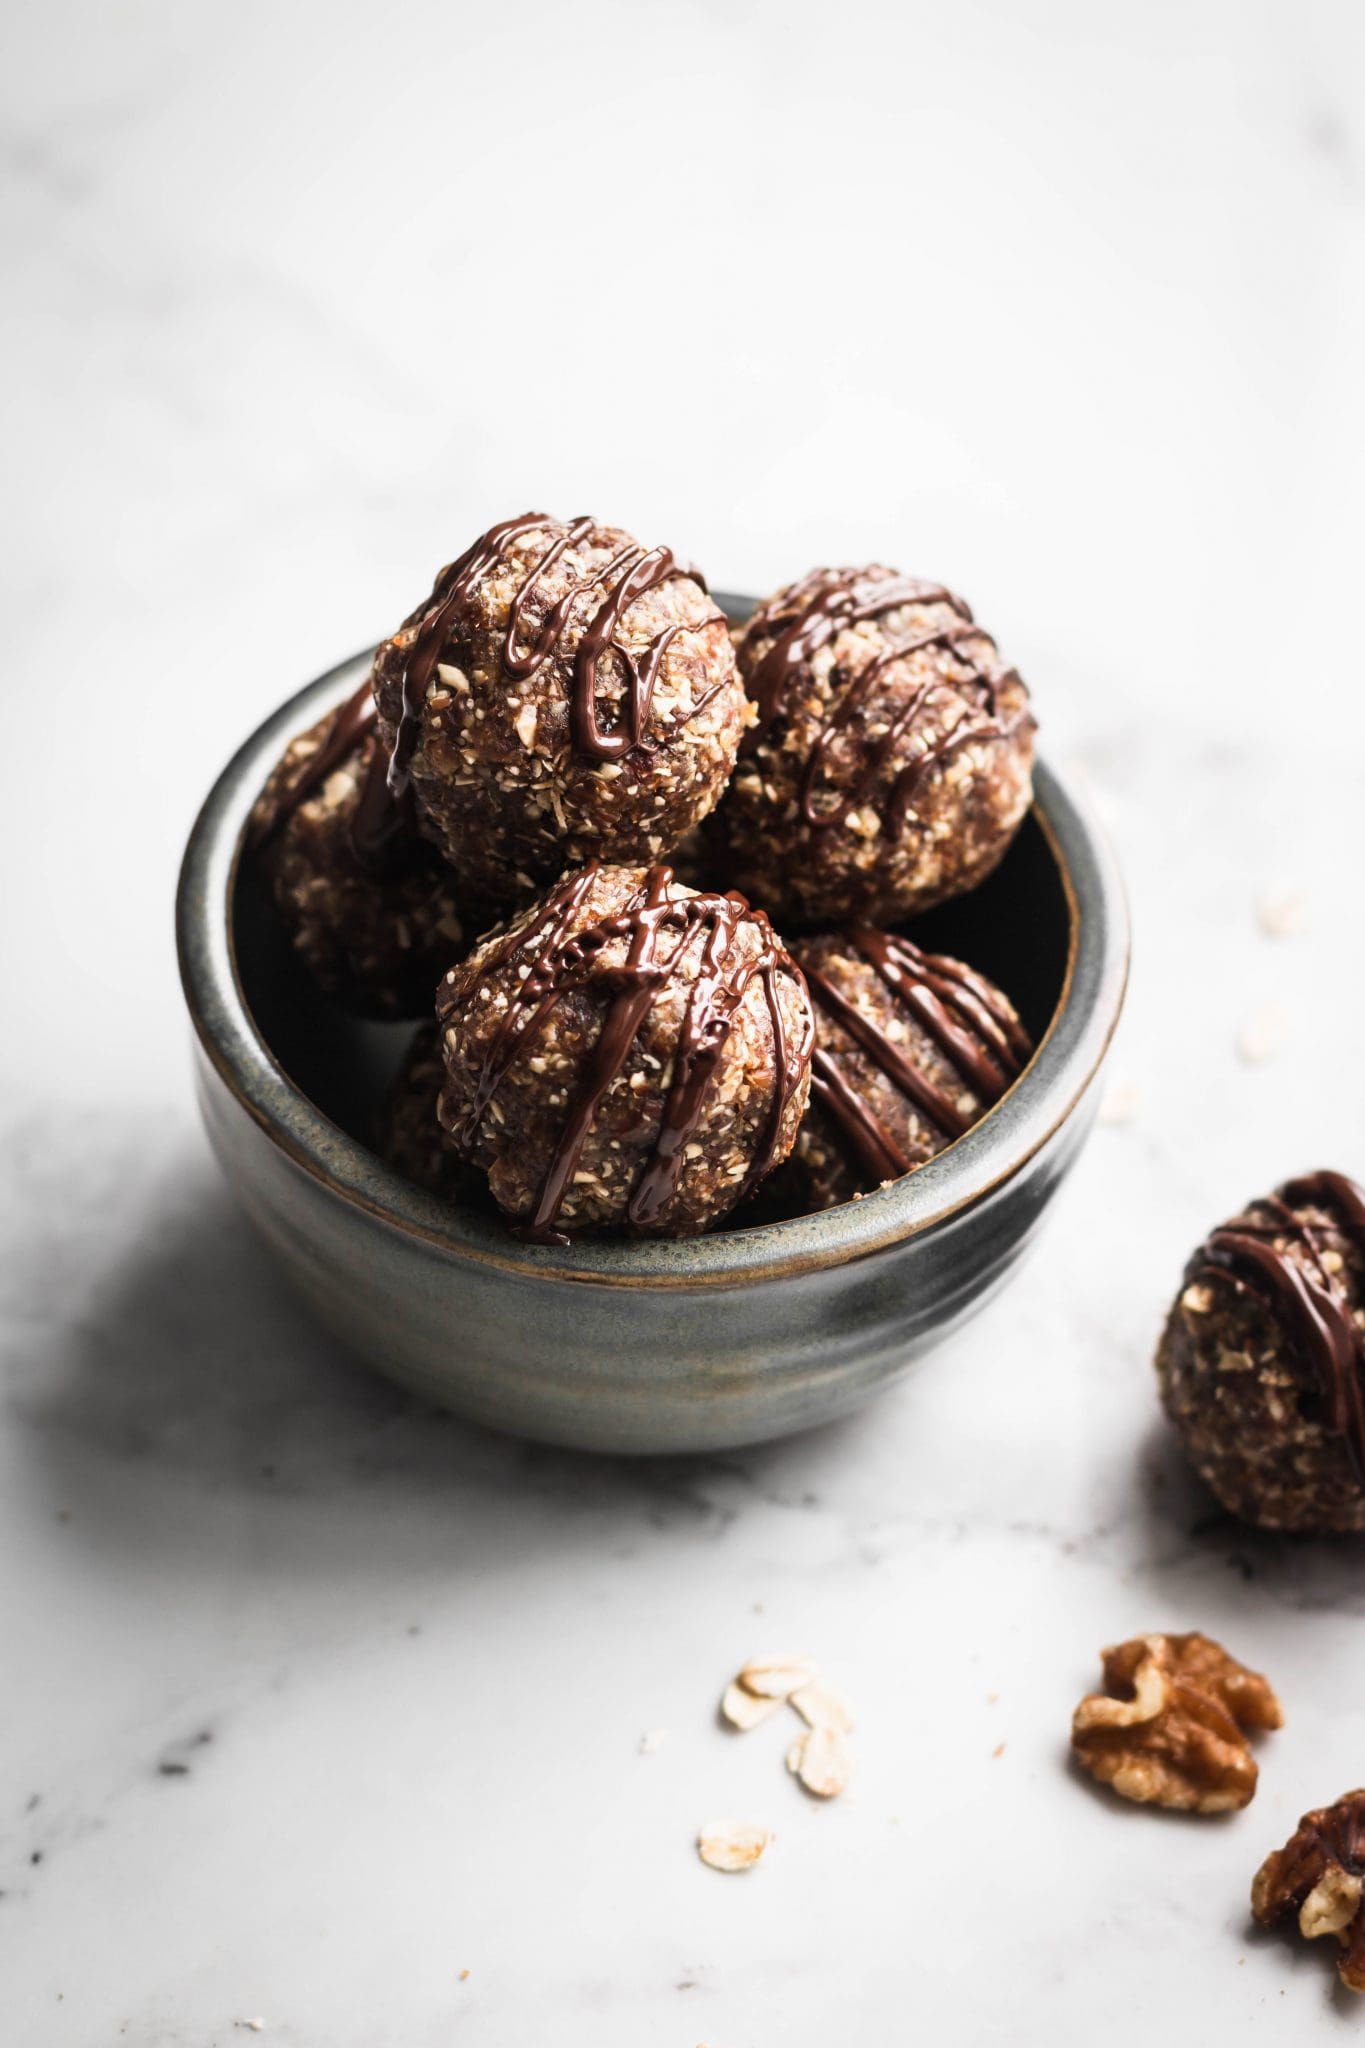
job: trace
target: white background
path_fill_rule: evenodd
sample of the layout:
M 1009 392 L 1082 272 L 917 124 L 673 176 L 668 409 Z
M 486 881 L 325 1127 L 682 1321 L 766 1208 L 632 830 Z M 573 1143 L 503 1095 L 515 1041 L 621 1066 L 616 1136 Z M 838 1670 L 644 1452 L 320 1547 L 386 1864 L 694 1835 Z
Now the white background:
M 1250 1874 L 1299 1813 L 1365 1778 L 1361 1546 L 1272 1543 L 1213 1526 L 1159 1426 L 1148 1359 L 1193 1239 L 1248 1194 L 1310 1164 L 1365 1173 L 1360 883 L 1365 212 L 1365 15 L 1337 4 L 607 5 L 46 3 L 11 12 L 3 30 L 4 532 L 4 1414 L 0 1445 L 0 2035 L 27 2048 L 223 2048 L 256 2015 L 286 2048 L 775 2048 L 773 2044 L 1303 2042 L 1353 2023 L 1326 1956 L 1248 1933 Z M 1136 976 L 1112 1077 L 1142 1091 L 1135 1120 L 1099 1130 L 1035 1259 L 1007 1297 L 872 1413 L 823 1437 L 723 1460 L 625 1468 L 522 1449 L 429 1417 L 337 1360 L 284 1297 L 219 1189 L 194 1122 L 169 931 L 175 862 L 198 800 L 228 751 L 287 691 L 392 627 L 475 530 L 530 503 L 599 513 L 696 557 L 721 586 L 762 590 L 819 562 L 879 557 L 959 586 L 1033 686 L 1046 751 L 1089 782 L 1117 838 L 1134 899 Z M 1063 1736 L 1102 1642 L 1151 1626 L 1205 1626 L 1278 1682 L 1289 1711 L 1249 1813 L 1211 1825 L 1117 1810 L 1067 1772 Z M 710 1716 L 727 1671 L 760 1647 L 814 1650 L 861 1707 L 856 1792 L 817 1811 L 784 1778 L 775 1730 L 728 1742 Z M 696 1825 L 727 1809 L 770 1820 L 779 1840 L 752 1878 L 722 1880 L 692 1858 Z M 1309 892 L 1310 931 L 1275 942 L 1256 927 L 1260 891 L 1287 882 Z M 1239 1061 L 1237 1033 L 1272 1004 L 1284 1043 L 1269 1064 Z

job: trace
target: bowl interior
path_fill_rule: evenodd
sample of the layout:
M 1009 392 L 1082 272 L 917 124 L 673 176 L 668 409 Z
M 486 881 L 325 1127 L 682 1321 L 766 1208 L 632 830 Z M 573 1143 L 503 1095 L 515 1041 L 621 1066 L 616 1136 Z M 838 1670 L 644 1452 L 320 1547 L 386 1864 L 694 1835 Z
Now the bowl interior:
M 323 1115 L 362 1145 L 369 1145 L 382 1101 L 416 1027 L 413 1023 L 378 1024 L 346 1017 L 320 995 L 293 950 L 269 903 L 255 862 L 246 857 L 239 863 L 232 907 L 235 949 L 242 991 L 260 1034 L 281 1070 Z M 1070 935 L 1067 895 L 1056 854 L 1035 814 L 1030 813 L 998 870 L 975 892 L 916 920 L 905 928 L 930 949 L 958 955 L 995 980 L 1013 999 L 1035 1043 L 1043 1038 L 1057 1010 L 1065 984 Z

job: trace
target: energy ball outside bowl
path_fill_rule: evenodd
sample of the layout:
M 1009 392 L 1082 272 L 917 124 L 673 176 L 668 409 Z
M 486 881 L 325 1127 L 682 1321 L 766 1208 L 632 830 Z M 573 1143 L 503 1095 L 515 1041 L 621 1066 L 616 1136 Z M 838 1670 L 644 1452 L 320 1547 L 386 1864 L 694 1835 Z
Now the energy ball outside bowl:
M 1195 1467 L 1225 1508 L 1245 1521 L 1273 1530 L 1327 1533 L 1365 1531 L 1365 1192 L 1341 1174 L 1320 1170 L 1287 1183 L 1214 1231 L 1192 1256 L 1158 1348 L 1156 1363 L 1163 1403 Z
M 873 927 L 853 927 L 793 944 L 794 956 L 806 975 L 816 1020 L 810 1104 L 790 1159 L 774 1179 L 782 1196 L 807 1211 L 833 1207 L 913 1170 L 938 1154 L 979 1120 L 1019 1075 L 1032 1052 L 1030 1041 L 1010 1000 L 994 984 L 955 959 L 925 952 L 908 939 Z
M 736 885 L 792 925 L 831 923 L 851 916 L 888 924 L 959 894 L 981 882 L 1000 861 L 1030 803 L 1034 727 L 1027 690 L 963 601 L 942 587 L 875 565 L 856 569 L 818 569 L 761 603 L 738 643 L 739 669 L 758 713 L 715 821 Z
M 271 775 L 253 811 L 249 835 L 281 920 L 297 953 L 319 986 L 350 1010 L 379 1018 L 428 1014 L 437 982 L 467 946 L 461 889 L 454 874 L 386 792 L 385 763 L 367 685 L 347 703 L 291 742 Z
M 658 860 L 713 808 L 733 767 L 748 710 L 726 622 L 699 576 L 662 547 L 647 548 L 623 531 L 586 516 L 565 522 L 530 513 L 493 527 L 439 576 L 431 596 L 376 653 L 372 681 L 395 789 L 411 784 L 422 830 L 456 867 L 468 888 L 504 905 L 514 904 L 587 857 L 617 863 Z
M 737 896 L 695 892 L 678 883 L 667 866 L 624 868 L 590 864 L 570 874 L 448 975 L 437 999 L 446 1070 L 440 1116 L 464 1156 L 485 1171 L 496 1203 L 533 1239 L 560 1242 L 573 1233 L 607 1229 L 673 1238 L 697 1234 L 724 1217 L 789 1152 L 806 1106 L 814 1028 L 804 982 L 766 920 Z

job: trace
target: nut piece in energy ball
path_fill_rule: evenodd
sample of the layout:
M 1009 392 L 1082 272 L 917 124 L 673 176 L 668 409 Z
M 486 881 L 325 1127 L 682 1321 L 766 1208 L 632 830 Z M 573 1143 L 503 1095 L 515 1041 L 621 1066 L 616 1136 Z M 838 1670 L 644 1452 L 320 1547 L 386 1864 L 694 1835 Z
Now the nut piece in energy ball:
M 456 1202 L 484 1196 L 483 1178 L 464 1162 L 438 1119 L 438 1102 L 445 1075 L 439 1028 L 434 1023 L 419 1027 L 379 1114 L 375 1149 L 393 1169 L 417 1185 Z
M 1252 1886 L 1252 1911 L 1257 1922 L 1269 1928 L 1296 1916 L 1300 1932 L 1307 1940 L 1334 1934 L 1341 1946 L 1336 1965 L 1343 1985 L 1357 1993 L 1365 1992 L 1365 1915 L 1362 1911 L 1362 1894 L 1365 1877 L 1365 1789 L 1345 1794 L 1330 1807 L 1308 1812 L 1285 1847 L 1272 1853 L 1260 1867 Z
M 1246 1739 L 1248 1731 L 1279 1728 L 1283 1719 L 1279 1701 L 1264 1678 L 1240 1665 L 1213 1640 L 1198 1633 L 1139 1637 L 1101 1653 L 1105 1692 L 1083 1698 L 1073 1717 L 1071 1745 L 1079 1763 L 1092 1776 L 1129 1800 L 1205 1815 L 1246 1807 L 1255 1793 L 1258 1771 Z
M 1365 1192 L 1342 1175 L 1321 1170 L 1289 1182 L 1213 1232 L 1188 1263 L 1182 1291 L 1171 1311 L 1155 1358 L 1162 1400 L 1196 1469 L 1226 1509 L 1250 1523 L 1274 1530 L 1329 1533 L 1365 1531 Z
M 914 1170 L 966 1132 L 1006 1092 L 1031 1055 L 1031 1044 L 1010 1001 L 990 982 L 953 958 L 925 953 L 910 940 L 872 927 L 856 926 L 794 945 L 794 956 L 806 975 L 816 1018 L 817 1042 L 813 1057 L 810 1108 L 781 1179 L 802 1194 L 807 1210 L 831 1207 Z
M 594 863 L 562 879 L 540 902 L 489 937 L 445 979 L 436 1001 L 447 1071 L 440 1116 L 465 1158 L 486 1171 L 494 1198 L 533 1241 L 564 1242 L 569 1233 L 611 1227 L 639 1234 L 682 1236 L 698 1233 L 725 1215 L 789 1151 L 806 1106 L 814 1028 L 803 979 L 767 923 L 738 896 L 697 893 L 675 882 L 669 868 L 604 868 Z
M 348 702 L 290 743 L 253 809 L 249 833 L 276 908 L 302 960 L 323 990 L 361 1014 L 384 1017 L 416 1016 L 428 1011 L 437 982 L 466 946 L 456 877 L 412 827 L 410 814 L 389 796 L 368 681 Z
M 973 888 L 998 864 L 1030 802 L 1034 725 L 1022 679 L 1001 663 L 993 640 L 975 624 L 967 604 L 942 587 L 875 565 L 859 569 L 819 569 L 765 601 L 750 620 L 739 645 L 740 671 L 758 714 L 715 822 L 736 884 L 778 917 L 808 924 L 850 918 L 892 922 Z
M 538 512 L 495 525 L 439 576 L 431 596 L 376 653 L 373 683 L 395 791 L 412 786 L 421 828 L 455 865 L 467 887 L 494 902 L 517 903 L 571 866 L 591 857 L 614 862 L 657 861 L 712 809 L 733 767 L 748 709 L 727 626 L 697 571 L 588 516 L 565 523 Z

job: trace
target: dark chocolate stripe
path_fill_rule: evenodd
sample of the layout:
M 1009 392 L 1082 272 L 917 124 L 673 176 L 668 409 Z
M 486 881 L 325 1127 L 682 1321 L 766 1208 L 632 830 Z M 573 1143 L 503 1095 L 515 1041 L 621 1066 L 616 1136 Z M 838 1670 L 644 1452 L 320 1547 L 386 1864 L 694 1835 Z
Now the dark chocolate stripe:
M 419 845 L 409 799 L 395 800 L 388 791 L 384 751 L 376 744 L 366 766 L 349 832 L 351 848 L 358 864 L 377 877 L 390 876 L 411 863 Z M 377 714 L 369 677 L 335 712 L 317 747 L 298 767 L 278 795 L 264 826 L 252 835 L 256 846 L 269 841 L 375 731 Z
M 794 679 L 815 653 L 847 625 L 882 618 L 901 607 L 944 604 L 956 615 L 950 624 L 911 627 L 892 633 L 891 644 L 848 679 L 833 673 L 834 705 L 804 764 L 799 794 L 800 815 L 817 832 L 839 826 L 877 791 L 896 749 L 934 698 L 972 691 L 977 695 L 979 715 L 968 709 L 897 771 L 889 791 L 877 795 L 877 812 L 883 826 L 898 832 L 927 773 L 973 742 L 1008 739 L 1028 715 L 1002 722 L 997 695 L 1004 676 L 997 668 L 994 642 L 974 622 L 970 608 L 945 587 L 887 573 L 878 577 L 865 570 L 818 570 L 796 585 L 779 611 L 762 619 L 763 630 L 777 633 L 748 680 L 759 710 L 758 726 L 746 737 L 745 751 L 752 751 L 768 728 L 782 716 Z M 945 652 L 966 669 L 966 676 L 934 675 L 920 685 L 879 738 L 850 786 L 822 802 L 821 781 L 840 736 L 863 725 L 876 683 L 889 665 L 917 652 Z M 990 651 L 980 660 L 970 651 L 973 642 Z
M 570 548 L 584 542 L 598 525 L 591 515 L 581 515 L 562 526 L 544 513 L 530 513 L 491 528 L 439 578 L 406 656 L 401 685 L 401 706 L 388 773 L 390 791 L 399 795 L 406 786 L 423 703 L 445 645 L 480 582 L 491 573 L 509 545 L 540 526 L 549 530 L 547 544 L 519 585 L 510 608 L 502 646 L 502 668 L 509 681 L 526 682 L 557 652 L 579 602 L 597 593 L 596 608 L 581 632 L 574 656 L 570 711 L 572 745 L 581 756 L 598 761 L 615 760 L 644 745 L 655 688 L 666 654 L 680 633 L 699 632 L 724 618 L 719 612 L 690 624 L 672 624 L 659 631 L 639 657 L 616 641 L 617 630 L 634 603 L 671 579 L 688 579 L 707 589 L 696 567 L 678 562 L 668 548 L 629 543 L 600 568 L 579 576 L 545 613 L 524 650 L 519 644 L 526 629 L 526 614 L 538 582 Z M 596 712 L 599 671 L 606 655 L 616 655 L 624 672 L 624 702 L 619 724 L 604 731 Z M 695 718 L 716 693 L 713 687 L 678 724 Z
M 1328 1431 L 1342 1438 L 1356 1479 L 1365 1486 L 1365 1338 L 1356 1322 L 1349 1294 L 1324 1259 L 1321 1232 L 1298 1211 L 1305 1206 L 1319 1207 L 1332 1215 L 1365 1256 L 1365 1192 L 1344 1176 L 1323 1170 L 1286 1183 L 1267 1201 L 1252 1204 L 1248 1214 L 1214 1232 L 1192 1258 L 1185 1276 L 1190 1281 L 1211 1270 L 1228 1274 L 1234 1282 L 1258 1287 L 1278 1310 L 1316 1379 L 1327 1414 Z M 1288 1245 L 1298 1246 L 1302 1258 L 1289 1257 Z
M 540 943 L 487 1051 L 467 1112 L 451 1132 L 467 1155 L 499 1086 L 568 989 L 592 988 L 607 995 L 606 1009 L 580 1085 L 558 1135 L 525 1236 L 537 1241 L 567 1242 L 557 1222 L 593 1122 L 655 1002 L 680 966 L 693 933 L 705 934 L 673 1058 L 673 1076 L 651 1152 L 637 1178 L 627 1206 L 627 1221 L 638 1229 L 652 1226 L 676 1190 L 691 1139 L 698 1129 L 736 1012 L 755 976 L 763 982 L 773 1037 L 774 1087 L 765 1128 L 740 1193 L 740 1199 L 771 1169 L 787 1109 L 811 1057 L 811 1033 L 794 1048 L 787 1043 L 777 977 L 786 971 L 800 984 L 802 978 L 765 919 L 736 894 L 672 894 L 673 870 L 662 865 L 651 868 L 638 895 L 622 911 L 574 933 L 570 930 L 598 871 L 593 862 L 551 891 L 531 927 L 511 932 L 485 965 L 486 974 Z M 734 959 L 734 939 L 745 922 L 757 928 L 763 943 L 756 959 Z M 605 971 L 596 963 L 607 944 L 625 938 L 626 960 Z M 443 990 L 437 1009 L 443 1023 L 457 1005 Z M 658 946 L 665 932 L 678 935 L 672 950 L 662 957 Z
M 847 625 L 873 620 L 912 604 L 948 603 L 965 623 L 971 623 L 970 609 L 942 586 L 888 572 L 878 577 L 864 569 L 822 570 L 813 571 L 792 588 L 780 610 L 762 617 L 762 630 L 776 630 L 776 637 L 749 678 L 749 691 L 759 710 L 758 734 L 781 715 L 793 680 L 815 653 Z
M 857 1092 L 851 1087 L 833 1058 L 825 1049 L 817 1046 L 812 1058 L 811 1097 L 826 1110 L 860 1163 L 865 1167 L 874 1183 L 897 1178 L 909 1171 L 915 1162 Z
M 840 935 L 850 951 L 875 969 L 894 998 L 905 1005 L 984 1108 L 999 1100 L 1031 1053 L 1028 1039 L 1001 995 L 960 962 L 924 952 L 906 938 L 858 924 Z M 948 1141 L 963 1135 L 974 1121 L 882 1026 L 851 1002 L 819 967 L 806 967 L 814 1002 L 862 1049 L 892 1084 Z M 901 1139 L 846 1080 L 835 1057 L 823 1048 L 813 1067 L 812 1094 L 829 1113 L 853 1157 L 879 1181 L 907 1172 L 915 1164 Z

